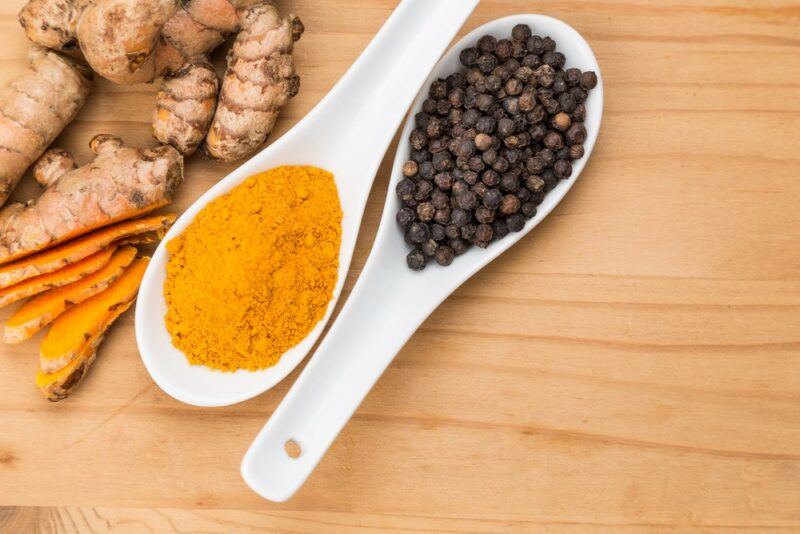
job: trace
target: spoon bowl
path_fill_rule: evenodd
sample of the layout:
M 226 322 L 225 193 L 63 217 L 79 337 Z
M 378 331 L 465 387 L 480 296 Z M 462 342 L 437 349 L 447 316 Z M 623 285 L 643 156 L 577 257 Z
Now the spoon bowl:
M 260 495 L 275 501 L 285 501 L 302 485 L 371 388 L 402 347 L 427 316 L 459 286 L 487 264 L 518 242 L 550 213 L 566 195 L 585 167 L 598 137 L 603 109 L 603 84 L 599 66 L 589 45 L 576 30 L 556 19 L 540 15 L 516 15 L 495 20 L 478 28 L 459 41 L 434 68 L 416 100 L 404 129 L 393 166 L 390 188 L 380 226 L 369 258 L 348 300 L 325 338 L 287 395 L 257 437 L 242 462 L 242 474 L 246 482 Z M 481 35 L 508 36 L 514 24 L 528 23 L 536 34 L 551 36 L 567 59 L 567 66 L 594 71 L 599 81 L 587 99 L 585 156 L 574 162 L 572 178 L 562 181 L 546 195 L 535 216 L 527 222 L 523 230 L 492 243 L 485 249 L 474 247 L 456 258 L 449 267 L 430 265 L 421 272 L 410 271 L 405 260 L 409 248 L 394 218 L 401 205 L 394 191 L 396 184 L 403 178 L 402 167 L 410 152 L 408 137 L 414 127 L 414 113 L 420 111 L 430 83 L 460 69 L 459 54 L 464 47 L 474 46 Z
M 264 392 L 286 377 L 303 359 L 321 334 L 340 294 L 350 263 L 366 201 L 378 167 L 405 113 L 428 73 L 479 0 L 403 0 L 354 64 L 337 84 L 307 116 L 282 137 L 224 178 L 203 195 L 178 218 L 155 252 L 143 279 L 136 308 L 136 339 L 144 365 L 159 387 L 176 399 L 196 406 L 223 406 L 243 401 Z M 210 201 L 226 193 L 250 176 L 281 165 L 312 165 L 333 172 L 343 213 L 337 284 L 325 316 L 300 343 L 285 353 L 275 366 L 259 371 L 221 372 L 189 363 L 184 354 L 173 346 L 165 324 L 166 305 L 163 292 L 168 256 L 165 244 L 181 233 Z M 235 269 L 236 265 L 226 265 L 226 257 L 220 256 L 217 260 L 223 268 Z

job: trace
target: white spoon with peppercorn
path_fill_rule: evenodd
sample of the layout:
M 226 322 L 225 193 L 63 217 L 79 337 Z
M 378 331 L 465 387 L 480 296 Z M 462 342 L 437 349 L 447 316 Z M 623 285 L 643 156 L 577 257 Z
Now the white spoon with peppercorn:
M 335 305 L 347 275 L 362 216 L 374 177 L 389 145 L 425 78 L 477 4 L 479 0 L 402 0 L 364 51 L 328 94 L 296 125 L 268 147 L 224 178 L 192 204 L 175 223 L 154 253 L 142 283 L 136 310 L 136 338 L 144 365 L 161 389 L 182 402 L 199 406 L 225 406 L 246 400 L 264 392 L 285 378 L 302 360 L 318 339 Z M 319 167 L 333 173 L 343 214 L 337 283 L 324 317 L 301 342 L 283 354 L 276 365 L 257 371 L 220 372 L 200 365 L 191 365 L 185 355 L 174 346 L 165 324 L 166 304 L 163 291 L 168 257 L 165 244 L 183 231 L 209 202 L 228 192 L 249 177 L 282 165 L 309 165 Z
M 547 216 L 565 196 L 585 166 L 598 136 L 603 106 L 603 89 L 599 68 L 591 48 L 578 32 L 559 20 L 539 15 L 518 15 L 495 20 L 474 30 L 453 47 L 434 68 L 407 121 L 394 163 L 390 193 L 370 257 L 349 298 L 321 345 L 257 438 L 242 461 L 242 476 L 258 494 L 275 501 L 285 501 L 301 486 L 388 365 L 425 318 L 462 283 L 517 242 Z M 501 63 L 514 73 L 494 70 Z M 486 34 L 510 39 L 480 38 Z M 453 135 L 457 140 L 451 144 L 446 138 Z

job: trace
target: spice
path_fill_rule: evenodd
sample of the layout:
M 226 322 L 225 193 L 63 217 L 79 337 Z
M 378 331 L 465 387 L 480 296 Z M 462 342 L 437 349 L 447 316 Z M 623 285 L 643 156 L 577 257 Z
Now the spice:
M 164 289 L 167 306 L 166 323 L 174 345 L 183 352 L 191 363 L 226 371 L 263 369 L 277 363 L 281 355 L 304 339 L 325 314 L 336 284 L 342 215 L 336 186 L 330 173 L 314 167 L 286 166 L 252 176 L 226 194 L 209 203 L 180 235 L 166 244 L 170 255 Z
M 586 117 L 585 99 L 598 82 L 597 74 L 573 68 L 564 69 L 567 57 L 557 51 L 554 39 L 535 35 L 529 26 L 520 24 L 513 27 L 510 39 L 499 39 L 490 35 L 480 37 L 475 46 L 461 50 L 459 58 L 465 70 L 434 81 L 420 112 L 415 115 L 416 128 L 410 134 L 411 155 L 403 167 L 404 178 L 395 187 L 402 204 L 397 214 L 397 221 L 413 249 L 406 258 L 409 268 L 422 271 L 432 258 L 442 266 L 451 265 L 455 255 L 463 254 L 472 245 L 483 247 L 525 227 L 525 221 L 535 216 L 545 194 L 573 174 L 572 161 L 583 157 L 587 132 L 583 122 Z

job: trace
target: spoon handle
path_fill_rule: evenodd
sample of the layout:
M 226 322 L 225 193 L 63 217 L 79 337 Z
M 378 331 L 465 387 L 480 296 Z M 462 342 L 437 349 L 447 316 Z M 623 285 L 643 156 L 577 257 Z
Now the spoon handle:
M 387 274 L 404 262 L 391 258 L 385 266 L 380 255 L 373 255 L 336 321 L 305 369 L 248 450 L 241 467 L 242 476 L 252 489 L 267 499 L 281 502 L 287 500 L 306 480 L 366 395 L 411 335 L 439 303 L 414 299 L 413 284 L 423 282 L 424 277 L 396 277 L 397 283 L 386 285 Z M 320 113 L 341 113 L 344 122 L 349 112 L 362 118 L 361 130 L 350 123 L 342 135 L 359 135 L 361 145 L 374 146 L 382 156 L 402 117 L 428 74 L 479 0 L 403 0 L 362 55 L 329 96 L 330 101 L 318 106 Z M 360 82 L 372 88 L 361 100 L 355 100 L 340 88 L 350 88 L 357 93 Z M 394 112 L 399 99 L 403 107 L 399 114 L 382 112 L 380 106 L 388 102 Z M 373 177 L 381 160 L 378 156 L 368 177 Z M 390 70 L 380 63 L 392 64 Z M 375 76 L 384 78 L 376 84 Z

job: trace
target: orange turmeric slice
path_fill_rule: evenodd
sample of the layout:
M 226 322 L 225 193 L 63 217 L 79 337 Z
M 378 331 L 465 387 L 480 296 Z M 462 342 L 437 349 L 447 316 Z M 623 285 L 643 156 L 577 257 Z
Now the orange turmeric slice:
M 86 345 L 72 362 L 55 373 L 46 373 L 40 370 L 36 376 L 35 383 L 46 399 L 52 402 L 57 402 L 66 398 L 80 383 L 85 376 L 96 357 L 98 347 L 104 336 L 100 335 L 87 341 Z
M 99 270 L 108 263 L 116 247 L 110 247 L 57 271 L 49 273 L 23 281 L 19 284 L 5 288 L 0 290 L 0 308 L 27 297 L 33 296 L 51 289 L 74 283 L 82 278 Z
M 126 268 L 135 258 L 137 251 L 135 247 L 129 246 L 118 249 L 110 259 L 107 264 L 97 271 L 71 284 L 50 291 L 40 295 L 28 301 L 8 319 L 4 330 L 3 341 L 7 343 L 19 343 L 31 337 L 71 307 L 78 304 L 103 291 L 119 278 Z
M 126 221 L 109 226 L 82 237 L 36 254 L 10 264 L 0 267 L 0 288 L 4 288 L 18 283 L 26 279 L 52 272 L 85 258 L 107 247 L 111 244 L 135 235 L 146 234 L 153 232 L 164 232 L 171 226 L 175 219 L 174 214 L 152 216 Z
M 40 368 L 45 373 L 53 373 L 64 368 L 81 355 L 89 342 L 104 334 L 111 324 L 133 303 L 150 258 L 142 258 L 135 261 L 123 272 L 121 276 L 104 291 L 70 308 L 56 319 L 42 342 L 40 349 Z

